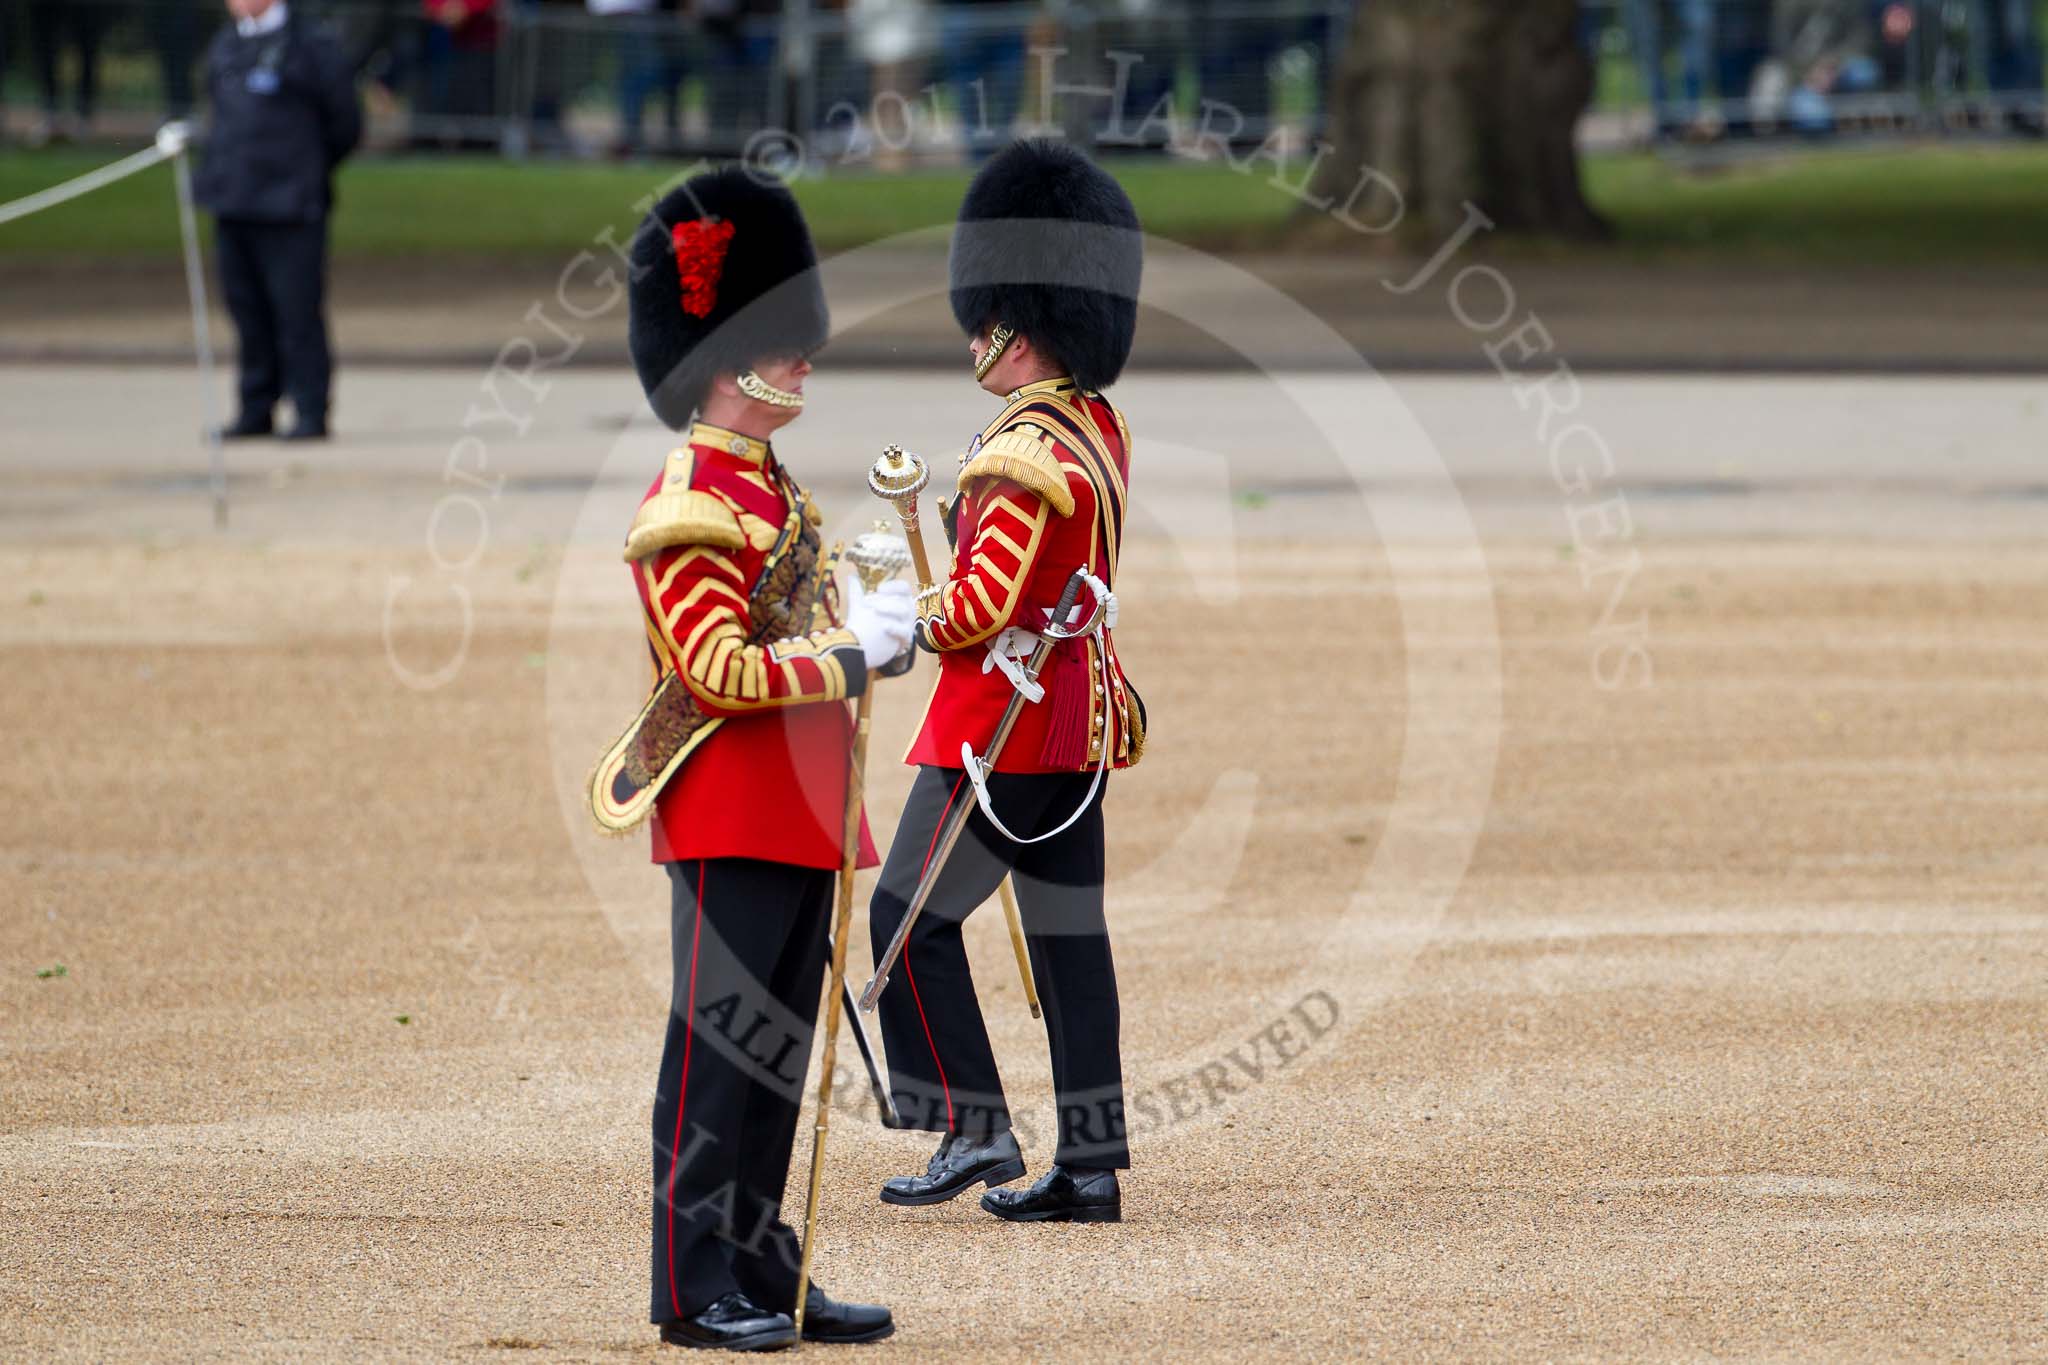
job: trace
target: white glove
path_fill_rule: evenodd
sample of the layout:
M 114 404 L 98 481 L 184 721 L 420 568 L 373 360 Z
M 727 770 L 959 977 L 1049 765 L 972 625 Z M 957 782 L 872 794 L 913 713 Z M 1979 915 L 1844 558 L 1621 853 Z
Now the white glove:
M 873 671 L 891 662 L 910 646 L 914 626 L 913 586 L 903 579 L 890 579 L 869 595 L 856 578 L 849 578 L 843 587 L 841 596 L 845 611 L 845 625 L 862 647 L 868 669 Z

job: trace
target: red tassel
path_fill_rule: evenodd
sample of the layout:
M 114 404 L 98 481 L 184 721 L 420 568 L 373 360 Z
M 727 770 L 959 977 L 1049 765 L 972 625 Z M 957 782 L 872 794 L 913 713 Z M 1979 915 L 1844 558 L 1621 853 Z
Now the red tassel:
M 1084 639 L 1064 641 L 1054 648 L 1042 680 L 1051 712 L 1041 762 L 1050 769 L 1077 770 L 1089 767 L 1092 680 L 1090 676 L 1088 642 Z
M 701 319 L 707 317 L 716 306 L 717 291 L 736 226 L 729 220 L 695 220 L 676 224 L 672 227 L 672 239 L 681 285 L 681 306 L 686 313 Z

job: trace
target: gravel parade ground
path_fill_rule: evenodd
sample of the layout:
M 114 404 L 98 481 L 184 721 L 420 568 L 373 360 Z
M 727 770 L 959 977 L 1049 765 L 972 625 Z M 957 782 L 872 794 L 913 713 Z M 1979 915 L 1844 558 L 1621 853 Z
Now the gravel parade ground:
M 930 1140 L 875 1125 L 851 1039 L 842 1036 L 817 1276 L 832 1294 L 892 1305 L 893 1340 L 803 1353 L 863 1359 L 2043 1358 L 2048 1346 L 2048 501 L 2040 385 L 2015 379 L 1585 377 L 1580 416 L 1613 459 L 1547 449 L 1537 412 L 1494 374 L 1393 379 L 1137 372 L 1116 391 L 1137 437 L 1118 644 L 1152 714 L 1147 760 L 1110 784 L 1110 902 L 1135 1156 L 1120 1226 L 1008 1226 L 966 1200 L 910 1211 L 876 1201 L 884 1177 L 923 1168 Z M 600 841 L 575 806 L 587 766 L 638 705 L 646 671 L 618 540 L 667 445 L 624 369 L 551 375 L 544 397 L 459 368 L 344 370 L 331 446 L 230 448 L 231 527 L 212 531 L 190 371 L 47 364 L 0 368 L 0 650 L 8 757 L 0 790 L 0 1356 L 16 1359 L 622 1360 L 658 1354 L 647 1316 L 648 1112 L 666 1008 L 668 890 L 641 840 Z M 880 513 L 859 478 L 885 440 L 925 452 L 942 478 L 987 406 L 962 375 L 833 370 L 779 448 L 846 537 Z M 1051 1157 L 1044 1031 L 1025 1012 L 998 911 L 970 922 L 969 947 L 1034 1174 Z M 870 810 L 885 841 L 910 780 L 898 763 L 929 686 L 930 665 L 878 692 Z M 864 894 L 849 976 L 867 976 Z M 788 1209 L 801 1217 L 807 1114 Z

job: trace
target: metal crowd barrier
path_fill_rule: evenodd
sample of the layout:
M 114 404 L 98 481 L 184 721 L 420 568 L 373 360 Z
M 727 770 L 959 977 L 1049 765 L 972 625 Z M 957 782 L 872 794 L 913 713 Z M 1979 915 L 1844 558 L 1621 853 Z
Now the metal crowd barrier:
M 716 23 L 649 2 L 646 13 L 596 15 L 579 0 L 500 0 L 488 14 L 452 28 L 433 21 L 420 0 L 293 0 L 339 36 L 362 73 L 373 144 L 529 153 L 738 152 L 767 131 L 787 132 L 809 145 L 888 162 L 988 145 L 1025 126 L 1117 123 L 1107 98 L 1074 90 L 1116 84 L 1133 128 L 1164 99 L 1182 121 L 1192 121 L 1205 97 L 1243 113 L 1240 139 L 1257 140 L 1282 123 L 1311 132 L 1320 126 L 1322 83 L 1350 14 L 1351 0 L 1099 0 L 959 6 L 931 0 L 862 0 L 855 10 L 786 3 L 781 14 Z M 194 105 L 206 46 L 222 19 L 213 0 L 21 0 L 0 12 L 0 109 L 14 138 L 133 136 Z M 44 76 L 55 53 L 56 97 L 47 101 Z M 1156 118 L 1145 140 L 1169 140 Z
M 1950 128 L 2041 132 L 2043 102 L 2043 13 L 2036 0 L 1588 0 L 1583 9 L 1588 39 L 1599 58 L 1602 107 L 1640 112 L 1652 136 L 1701 139 L 1734 134 L 1816 136 L 1855 131 L 1921 132 Z
M 764 137 L 787 134 L 810 155 L 894 165 L 974 153 L 1019 128 L 1054 125 L 1072 134 L 1158 147 L 1198 130 L 1253 144 L 1281 127 L 1310 138 L 1322 130 L 1327 79 L 1347 40 L 1357 0 L 1038 0 L 964 6 L 937 0 L 784 0 L 777 13 L 717 22 L 695 17 L 691 0 L 644 0 L 646 13 L 593 15 L 583 0 L 504 0 L 456 28 L 433 21 L 423 0 L 292 0 L 338 33 L 363 74 L 374 146 L 492 150 L 507 154 L 738 153 Z M 1972 126 L 2040 128 L 2043 37 L 2036 0 L 1584 0 L 1582 30 L 1599 76 L 1592 123 L 1617 140 Z M 0 139 L 39 142 L 50 136 L 136 137 L 194 106 L 204 48 L 224 16 L 216 0 L 14 0 L 0 4 Z

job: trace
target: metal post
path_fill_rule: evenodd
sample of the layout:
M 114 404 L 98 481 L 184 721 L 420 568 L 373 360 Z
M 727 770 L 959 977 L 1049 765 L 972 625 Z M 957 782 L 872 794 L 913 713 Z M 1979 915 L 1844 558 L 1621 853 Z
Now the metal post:
M 510 159 L 523 159 L 527 153 L 530 131 L 522 111 L 529 107 L 524 100 L 521 78 L 524 68 L 523 54 L 528 44 L 528 16 L 523 6 L 513 6 L 502 16 L 503 28 L 493 58 L 492 119 L 500 156 Z
M 200 251 L 188 155 L 181 141 L 172 157 L 179 209 L 184 259 L 202 386 L 202 413 L 210 457 L 210 474 L 215 528 L 224 531 L 228 523 L 227 489 L 221 426 L 216 410 L 216 384 L 204 271 Z

